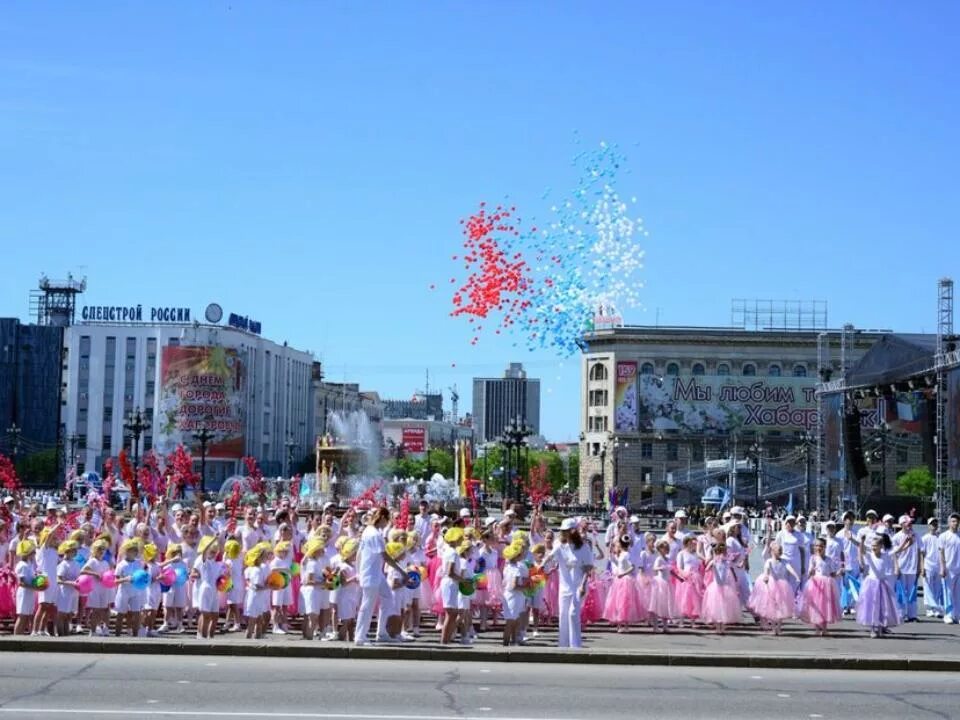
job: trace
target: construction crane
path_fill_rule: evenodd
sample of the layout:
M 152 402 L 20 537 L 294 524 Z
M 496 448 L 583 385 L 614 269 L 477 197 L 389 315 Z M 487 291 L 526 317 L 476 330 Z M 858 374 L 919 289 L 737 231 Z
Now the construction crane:
M 452 424 L 458 424 L 458 404 L 459 396 L 456 383 L 454 386 L 448 388 L 451 394 L 452 412 Z

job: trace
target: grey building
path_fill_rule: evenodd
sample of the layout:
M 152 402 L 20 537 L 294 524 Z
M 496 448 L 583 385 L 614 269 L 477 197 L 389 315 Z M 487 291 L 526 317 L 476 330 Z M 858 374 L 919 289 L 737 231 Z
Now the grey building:
M 473 418 L 476 442 L 483 443 L 494 440 L 512 420 L 519 418 L 532 428 L 534 436 L 540 434 L 540 379 L 528 378 L 521 363 L 510 363 L 502 378 L 473 378 Z
M 61 402 L 60 387 L 63 346 L 63 328 L 57 326 L 25 324 L 14 318 L 0 318 L 0 451 L 10 456 L 15 454 L 21 458 L 34 453 L 57 448 L 60 443 Z

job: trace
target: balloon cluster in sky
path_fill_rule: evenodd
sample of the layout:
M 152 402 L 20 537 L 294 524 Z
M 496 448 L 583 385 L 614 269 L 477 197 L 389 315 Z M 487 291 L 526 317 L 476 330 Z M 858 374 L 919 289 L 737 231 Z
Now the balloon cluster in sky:
M 485 325 L 492 325 L 495 334 L 514 333 L 529 350 L 546 348 L 566 357 L 578 352 L 581 334 L 592 329 L 596 315 L 609 316 L 639 304 L 640 281 L 634 277 L 642 267 L 643 252 L 637 239 L 646 235 L 641 218 L 631 215 L 630 207 L 636 200 L 624 201 L 617 189 L 618 174 L 625 171 L 625 159 L 616 146 L 601 142 L 597 148 L 576 154 L 572 163 L 578 174 L 577 183 L 565 199 L 549 208 L 549 222 L 524 228 L 515 206 L 500 205 L 490 208 L 482 201 L 477 212 L 462 220 L 464 253 L 452 256 L 455 262 L 462 262 L 468 276 L 462 281 L 451 277 L 451 284 L 460 284 L 452 299 L 454 317 L 466 316 L 476 332 L 470 343 L 477 344 Z

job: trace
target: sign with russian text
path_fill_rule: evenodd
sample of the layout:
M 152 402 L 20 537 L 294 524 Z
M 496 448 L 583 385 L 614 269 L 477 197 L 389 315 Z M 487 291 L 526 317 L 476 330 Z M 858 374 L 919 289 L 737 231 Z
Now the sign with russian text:
M 634 361 L 617 361 L 616 366 L 616 379 L 614 397 L 614 426 L 616 432 L 634 432 L 638 430 L 639 417 L 638 394 L 638 363 Z
M 189 308 L 179 307 L 153 307 L 145 308 L 140 304 L 127 306 L 97 305 L 81 307 L 81 319 L 86 322 L 131 323 L 191 323 L 191 313 Z
M 690 433 L 721 434 L 737 432 L 772 430 L 810 430 L 816 427 L 815 378 L 770 378 L 715 376 L 669 376 L 661 378 L 650 375 L 640 375 L 638 384 L 639 426 L 643 431 L 677 431 Z
M 165 454 L 171 452 L 179 443 L 191 449 L 192 454 L 199 455 L 200 443 L 194 436 L 205 427 L 211 434 L 206 453 L 208 458 L 235 459 L 243 457 L 245 446 L 243 400 L 243 367 L 236 350 L 231 348 L 199 346 L 169 346 L 163 348 L 161 360 L 161 386 L 155 414 L 155 448 Z
M 402 430 L 402 444 L 406 452 L 417 453 L 422 453 L 426 451 L 426 430 L 422 427 L 404 427 Z

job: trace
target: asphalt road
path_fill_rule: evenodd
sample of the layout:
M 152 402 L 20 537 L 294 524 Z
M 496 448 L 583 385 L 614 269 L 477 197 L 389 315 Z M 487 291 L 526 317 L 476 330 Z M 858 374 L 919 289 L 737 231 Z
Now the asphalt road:
M 903 717 L 916 718 L 960 718 L 960 684 L 952 673 L 890 673 L 876 672 L 740 670 L 582 665 L 555 665 L 389 661 L 338 661 L 285 659 L 0 653 L 0 718 L 128 717 L 133 718 L 315 718 L 329 720 L 461 720 L 468 717 L 489 720 L 542 720 L 668 718 L 806 719 Z

